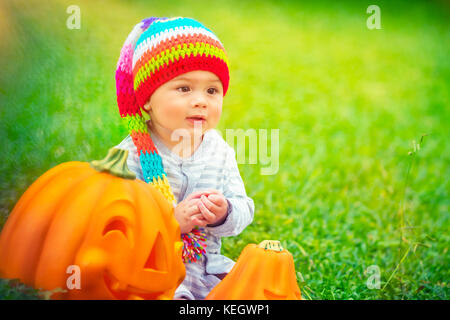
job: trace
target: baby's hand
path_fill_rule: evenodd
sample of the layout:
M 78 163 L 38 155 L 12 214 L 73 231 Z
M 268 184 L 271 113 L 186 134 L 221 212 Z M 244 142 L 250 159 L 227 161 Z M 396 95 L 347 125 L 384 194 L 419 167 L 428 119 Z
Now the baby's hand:
M 195 226 L 206 226 L 207 222 L 202 216 L 200 209 L 198 207 L 198 203 L 202 201 L 193 194 L 191 194 L 177 205 L 174 210 L 174 215 L 180 226 L 181 233 L 187 233 L 191 231 Z
M 220 192 L 216 190 L 209 190 L 200 195 L 201 202 L 198 203 L 198 208 L 202 214 L 204 219 L 208 224 L 210 226 L 220 225 L 226 219 L 228 208 L 228 203 L 224 195 Z

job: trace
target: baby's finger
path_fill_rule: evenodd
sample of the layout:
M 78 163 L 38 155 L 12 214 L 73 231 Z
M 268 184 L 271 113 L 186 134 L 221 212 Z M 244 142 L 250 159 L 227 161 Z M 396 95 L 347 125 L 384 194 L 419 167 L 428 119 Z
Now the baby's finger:
M 215 189 L 205 189 L 207 190 L 203 190 L 194 192 L 187 196 L 185 200 L 189 200 L 202 197 L 200 196 L 202 195 L 208 196 L 211 194 L 216 194 L 221 195 L 221 192 Z
M 208 194 L 208 192 L 202 191 L 196 191 L 198 192 L 194 192 L 188 195 L 185 199 L 186 201 L 194 199 L 198 198 L 197 199 L 201 197 L 201 195 L 206 194 Z
M 204 221 L 205 221 L 209 224 L 211 224 L 215 222 L 216 220 L 216 216 L 213 214 L 204 213 L 202 216 L 203 220 Z
M 191 220 L 194 225 L 203 227 L 207 225 L 205 224 L 209 224 L 208 223 L 201 215 L 194 215 L 191 219 Z
M 216 217 L 213 213 L 209 211 L 203 203 L 204 202 L 200 202 L 198 206 L 204 218 L 208 223 L 212 223 L 214 222 Z
M 194 203 L 186 209 L 186 214 L 187 216 L 191 216 L 196 214 L 200 214 L 201 216 L 201 212 L 199 208 L 198 207 L 198 203 L 200 200 L 199 201 L 195 203 Z
M 216 194 L 212 194 L 208 196 L 208 200 L 209 200 L 216 205 L 216 206 L 221 207 L 225 205 L 226 200 L 224 196 L 221 196 Z
M 209 211 L 213 213 L 217 212 L 220 208 L 219 206 L 218 206 L 214 203 L 207 197 L 203 195 L 201 197 L 201 201 Z
M 191 220 L 195 219 L 204 220 L 203 216 L 201 212 L 200 212 L 198 213 L 197 213 L 191 216 L 190 218 Z
M 208 196 L 212 194 L 222 195 L 223 194 L 219 191 L 215 189 L 208 189 L 203 192 L 208 195 Z

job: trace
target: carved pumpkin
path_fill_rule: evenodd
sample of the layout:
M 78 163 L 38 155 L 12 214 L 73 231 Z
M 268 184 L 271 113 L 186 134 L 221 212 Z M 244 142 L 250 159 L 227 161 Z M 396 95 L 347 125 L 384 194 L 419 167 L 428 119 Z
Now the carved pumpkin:
M 233 268 L 227 276 L 215 287 L 211 291 L 206 298 L 208 300 L 301 300 L 301 293 L 297 283 L 293 258 L 291 253 L 282 248 L 279 241 L 265 240 L 258 245 L 254 244 L 250 244 L 245 247 Z
M 61 288 L 66 292 L 55 291 L 51 299 L 172 299 L 175 290 L 185 277 L 185 268 L 181 258 L 183 244 L 180 237 L 180 228 L 173 215 L 173 207 L 157 189 L 135 178 L 134 173 L 129 171 L 126 165 L 128 151 L 112 147 L 104 160 L 89 163 L 73 161 L 61 164 L 48 171 L 34 182 L 17 202 L 0 235 L 0 278 L 16 278 L 28 285 L 46 290 Z

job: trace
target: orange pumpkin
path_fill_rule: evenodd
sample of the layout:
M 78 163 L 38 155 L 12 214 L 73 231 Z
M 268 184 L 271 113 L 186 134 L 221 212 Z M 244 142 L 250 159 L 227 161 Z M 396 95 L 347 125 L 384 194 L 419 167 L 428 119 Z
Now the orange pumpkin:
M 291 253 L 282 248 L 279 241 L 269 240 L 265 240 L 258 245 L 254 244 L 250 244 L 245 247 L 231 271 L 217 286 L 213 288 L 206 298 L 208 300 L 301 300 L 301 293 L 297 283 L 293 258 Z
M 112 147 L 104 160 L 89 163 L 73 161 L 61 164 L 46 172 L 29 187 L 14 207 L 0 235 L 0 278 L 16 278 L 28 285 L 46 290 L 61 288 L 52 295 L 51 299 L 172 299 L 175 290 L 185 277 L 185 268 L 181 257 L 183 244 L 180 237 L 180 228 L 173 215 L 173 207 L 157 189 L 138 179 L 126 166 L 128 151 Z

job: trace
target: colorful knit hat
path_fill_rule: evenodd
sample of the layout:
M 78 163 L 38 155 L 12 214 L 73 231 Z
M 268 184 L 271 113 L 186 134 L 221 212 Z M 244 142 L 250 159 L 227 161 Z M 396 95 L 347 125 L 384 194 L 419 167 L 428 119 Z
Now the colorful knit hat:
M 125 41 L 117 64 L 116 77 L 117 100 L 121 117 L 127 121 L 129 132 L 137 149 L 145 181 L 160 190 L 170 202 L 176 204 L 175 199 L 164 170 L 161 158 L 150 136 L 145 119 L 142 114 L 141 109 L 149 100 L 154 91 L 164 83 L 184 73 L 196 70 L 210 71 L 218 76 L 223 86 L 223 96 L 227 93 L 229 82 L 229 75 L 228 60 L 224 47 L 212 31 L 193 19 L 180 17 L 170 18 L 163 18 L 151 17 L 143 20 L 135 26 Z M 185 246 L 183 253 L 184 260 L 192 262 L 197 260 L 204 252 L 204 233 L 196 230 L 187 235 L 182 235 Z

